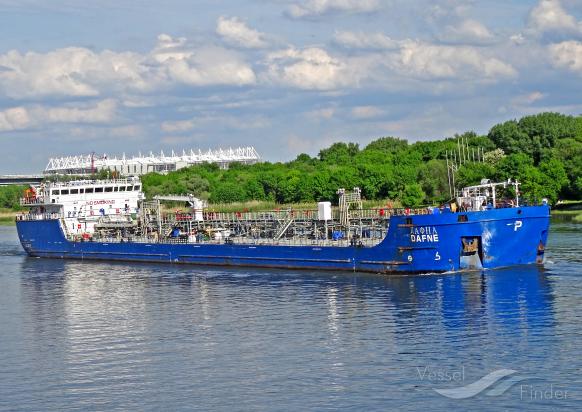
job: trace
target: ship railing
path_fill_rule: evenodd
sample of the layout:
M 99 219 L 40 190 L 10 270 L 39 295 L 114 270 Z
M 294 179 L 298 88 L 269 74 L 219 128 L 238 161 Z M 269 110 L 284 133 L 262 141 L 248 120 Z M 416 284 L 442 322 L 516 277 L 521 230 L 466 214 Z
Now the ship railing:
M 17 215 L 16 216 L 16 220 L 19 221 L 29 221 L 50 220 L 55 220 L 63 218 L 63 215 L 59 213 L 25 213 Z
M 133 184 L 138 184 L 140 179 L 134 178 L 123 178 L 121 179 L 98 179 L 100 180 L 92 179 L 74 180 L 62 182 L 59 181 L 47 183 L 53 188 L 60 187 L 69 187 L 84 186 L 96 184 L 105 184 L 103 185 L 112 184 L 124 184 L 128 185 Z
M 308 220 L 318 220 L 318 211 L 311 209 L 279 210 L 253 212 L 216 212 L 209 210 L 203 210 L 203 221 L 231 222 L 244 221 L 286 221 L 291 218 L 297 221 Z M 379 208 L 363 209 L 353 209 L 348 211 L 350 219 L 388 219 L 392 216 L 417 215 L 432 214 L 432 209 L 428 208 Z M 178 220 L 194 220 L 194 214 L 187 213 L 180 213 Z M 339 220 L 340 209 L 334 208 L 332 212 L 331 220 Z
M 44 197 L 29 197 L 27 198 L 20 198 L 20 205 L 23 206 L 28 206 L 41 205 L 46 204 L 46 201 Z
M 90 239 L 83 239 L 81 235 L 72 235 L 68 238 L 73 241 L 93 241 L 103 243 L 136 243 L 159 244 L 180 244 L 203 245 L 214 245 L 229 244 L 255 246 L 264 245 L 275 246 L 301 246 L 324 247 L 330 246 L 345 247 L 349 246 L 366 247 L 371 247 L 380 243 L 383 238 L 363 238 L 356 241 L 345 239 L 335 240 L 325 239 L 292 238 L 275 240 L 273 239 L 263 239 L 241 238 L 237 237 L 233 238 L 218 240 L 209 240 L 193 241 L 186 238 L 156 239 L 141 236 L 124 238 L 114 237 L 102 237 Z
M 275 239 L 269 238 L 256 238 L 236 236 L 223 239 L 210 239 L 198 240 L 192 237 L 186 237 L 159 239 L 148 236 L 110 237 L 103 237 L 85 238 L 80 234 L 70 234 L 66 237 L 73 241 L 93 241 L 103 243 L 140 243 L 163 244 L 215 245 L 230 244 L 238 245 L 260 246 L 310 246 L 314 247 L 339 246 L 371 247 L 380 243 L 384 238 L 385 232 L 382 237 L 356 238 L 346 239 L 346 238 L 335 240 L 330 238 L 326 239 L 314 239 L 306 237 L 299 237 Z

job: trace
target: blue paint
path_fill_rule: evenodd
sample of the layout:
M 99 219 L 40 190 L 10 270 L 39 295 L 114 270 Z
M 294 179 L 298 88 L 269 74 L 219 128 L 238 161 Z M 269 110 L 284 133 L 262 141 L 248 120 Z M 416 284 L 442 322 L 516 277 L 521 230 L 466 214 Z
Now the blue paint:
M 65 238 L 58 220 L 17 221 L 17 229 L 21 243 L 28 254 L 32 256 L 59 258 L 164 262 L 211 265 L 277 267 L 308 269 L 326 269 L 377 272 L 441 272 L 471 269 L 471 265 L 463 264 L 463 239 L 474 239 L 478 244 L 478 264 L 475 268 L 491 268 L 534 263 L 542 257 L 546 243 L 549 226 L 550 210 L 547 205 L 515 208 L 494 209 L 475 212 L 435 214 L 391 217 L 389 231 L 381 243 L 373 247 L 289 246 L 238 244 L 201 244 L 71 242 Z

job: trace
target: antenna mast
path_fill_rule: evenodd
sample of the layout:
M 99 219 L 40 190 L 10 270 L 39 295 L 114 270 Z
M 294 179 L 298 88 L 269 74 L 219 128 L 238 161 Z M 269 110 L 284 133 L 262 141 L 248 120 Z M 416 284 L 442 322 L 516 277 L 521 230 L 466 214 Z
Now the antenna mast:
M 467 137 L 457 136 L 456 149 L 445 151 L 449 189 L 451 199 L 456 196 L 455 181 L 455 175 L 460 167 L 468 163 L 484 163 L 484 148 L 478 147 L 477 150 L 477 158 L 475 158 L 475 148 L 469 148 L 469 143 Z

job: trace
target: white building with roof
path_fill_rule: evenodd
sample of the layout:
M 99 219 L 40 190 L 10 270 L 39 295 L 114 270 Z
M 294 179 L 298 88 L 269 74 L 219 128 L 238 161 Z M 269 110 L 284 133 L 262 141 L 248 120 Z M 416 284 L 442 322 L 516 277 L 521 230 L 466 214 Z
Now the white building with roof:
M 59 174 L 64 175 L 90 175 L 103 170 L 107 170 L 118 173 L 123 176 L 134 175 L 140 175 L 152 172 L 165 173 L 194 165 L 205 163 L 213 163 L 224 169 L 228 168 L 229 164 L 234 162 L 246 164 L 253 164 L 260 161 L 260 156 L 253 146 L 203 151 L 199 150 L 182 151 L 181 155 L 174 152 L 167 156 L 162 152 L 158 155 L 151 152 L 148 156 L 141 155 L 128 157 L 124 154 L 120 157 L 111 157 L 106 154 L 99 156 L 94 154 L 60 157 L 50 159 L 43 173 L 47 175 Z

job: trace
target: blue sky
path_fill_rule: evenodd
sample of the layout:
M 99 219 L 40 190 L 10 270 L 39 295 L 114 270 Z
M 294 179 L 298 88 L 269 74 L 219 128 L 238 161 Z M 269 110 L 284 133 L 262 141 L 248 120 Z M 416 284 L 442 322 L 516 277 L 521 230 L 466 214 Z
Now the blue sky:
M 399 136 L 414 141 L 441 138 L 471 130 L 485 134 L 494 123 L 548 110 L 571 114 L 582 114 L 582 0 L 431 0 L 293 0 L 185 1 L 108 0 L 92 2 L 69 0 L 0 0 L 0 173 L 41 172 L 50 156 L 96 152 L 113 154 L 254 145 L 266 161 L 290 160 L 303 151 L 312 155 L 335 141 L 353 141 L 363 145 L 380 136 Z

